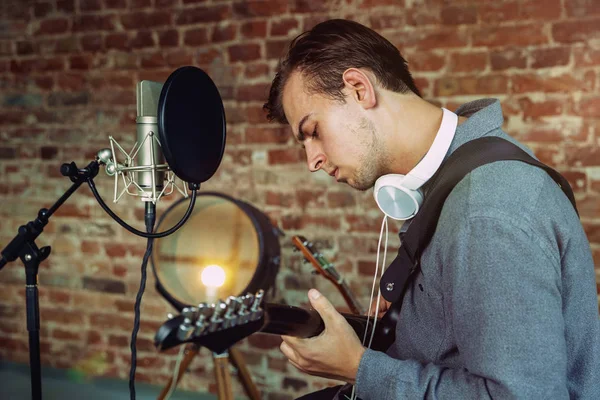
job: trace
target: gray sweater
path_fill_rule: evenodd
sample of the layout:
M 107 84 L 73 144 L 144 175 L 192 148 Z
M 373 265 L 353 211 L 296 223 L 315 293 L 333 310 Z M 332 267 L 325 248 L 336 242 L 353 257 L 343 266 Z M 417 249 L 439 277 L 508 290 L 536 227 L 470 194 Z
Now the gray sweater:
M 435 234 L 421 259 L 421 270 L 406 291 L 396 332 L 396 340 L 386 354 L 367 349 L 360 362 L 356 383 L 357 395 L 364 400 L 416 398 L 449 399 L 600 399 L 600 326 L 594 268 L 589 244 L 576 213 L 565 195 L 548 174 L 541 169 L 518 161 L 500 161 L 480 167 L 469 174 L 454 188 L 444 205 Z M 457 129 L 449 154 L 465 142 L 484 136 L 501 136 L 532 153 L 501 130 L 503 120 L 501 106 L 497 100 L 486 99 L 462 105 L 456 113 L 470 118 Z

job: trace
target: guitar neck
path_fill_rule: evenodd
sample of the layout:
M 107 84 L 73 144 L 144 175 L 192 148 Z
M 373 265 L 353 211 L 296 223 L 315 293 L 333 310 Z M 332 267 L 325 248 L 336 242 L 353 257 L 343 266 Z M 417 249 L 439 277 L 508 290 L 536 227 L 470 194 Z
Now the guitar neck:
M 343 296 L 346 302 L 353 313 L 361 315 L 365 314 L 366 311 L 354 295 L 350 288 L 345 280 L 343 280 L 337 284 L 338 288 Z
M 307 338 L 317 336 L 324 330 L 324 323 L 319 314 L 315 311 L 292 306 L 288 306 L 270 303 L 266 303 L 262 305 L 265 312 L 265 319 L 262 329 L 259 331 L 263 333 L 292 336 L 303 338 Z M 373 325 L 373 321 L 372 317 L 368 322 L 366 316 L 344 313 L 341 314 L 353 329 L 361 340 L 364 337 L 365 331 L 371 332 Z M 381 349 L 385 350 L 389 346 L 390 334 L 393 335 L 394 325 L 391 325 L 383 319 L 377 322 L 374 342 L 377 343 L 375 350 Z

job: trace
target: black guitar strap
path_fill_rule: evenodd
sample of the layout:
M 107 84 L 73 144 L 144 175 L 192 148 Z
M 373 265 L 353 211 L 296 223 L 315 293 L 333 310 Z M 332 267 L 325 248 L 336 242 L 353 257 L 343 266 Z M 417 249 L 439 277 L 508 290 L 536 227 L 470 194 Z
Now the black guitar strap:
M 566 179 L 553 169 L 535 159 L 516 145 L 499 137 L 483 137 L 468 142 L 457 149 L 442 164 L 434 176 L 430 179 L 431 185 L 420 210 L 411 223 L 407 231 L 400 234 L 401 245 L 397 256 L 387 269 L 380 282 L 380 286 L 383 297 L 388 301 L 395 303 L 401 300 L 407 282 L 412 273 L 419 268 L 422 253 L 429 243 L 435 231 L 444 202 L 456 184 L 470 172 L 480 166 L 497 161 L 508 160 L 518 160 L 542 168 L 556 181 L 570 201 L 577 212 L 574 196 L 571 188 Z

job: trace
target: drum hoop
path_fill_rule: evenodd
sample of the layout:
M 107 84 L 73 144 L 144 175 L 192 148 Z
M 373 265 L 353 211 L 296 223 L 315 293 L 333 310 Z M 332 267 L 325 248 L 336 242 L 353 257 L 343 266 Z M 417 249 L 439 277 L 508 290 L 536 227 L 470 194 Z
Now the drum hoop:
M 274 258 L 279 259 L 280 251 L 279 241 L 276 241 L 278 246 L 276 253 L 271 260 L 265 260 L 266 254 L 266 241 L 264 228 L 259 220 L 258 215 L 262 215 L 268 220 L 265 214 L 250 204 L 223 193 L 211 191 L 196 194 L 198 199 L 202 196 L 209 196 L 218 197 L 229 201 L 243 211 L 245 215 L 249 218 L 257 235 L 259 251 L 257 263 L 255 272 L 243 292 L 248 290 L 257 283 L 259 277 L 257 273 L 259 269 L 268 267 L 268 263 L 272 263 Z M 156 271 L 156 264 L 154 256 L 155 253 L 154 248 L 150 256 L 152 271 L 156 282 L 155 286 L 158 292 L 173 306 L 180 311 L 185 307 L 192 306 L 173 297 L 164 287 Z M 181 198 L 168 207 L 164 213 L 160 217 L 156 226 L 156 231 L 170 212 L 187 199 Z M 277 274 L 278 264 L 273 267 L 277 268 L 273 275 Z M 273 277 L 270 284 L 275 282 Z M 275 233 L 272 234 L 276 237 Z

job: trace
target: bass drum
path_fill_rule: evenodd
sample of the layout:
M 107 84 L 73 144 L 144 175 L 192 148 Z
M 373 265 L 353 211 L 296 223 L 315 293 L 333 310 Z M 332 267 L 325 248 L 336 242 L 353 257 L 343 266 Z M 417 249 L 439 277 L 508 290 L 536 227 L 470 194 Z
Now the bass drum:
M 171 235 L 155 240 L 151 261 L 158 291 L 176 308 L 180 311 L 185 307 L 196 306 L 200 303 L 211 303 L 262 289 L 266 292 L 274 286 L 280 263 L 280 248 L 279 237 L 283 233 L 273 225 L 268 217 L 250 204 L 223 194 L 214 192 L 198 193 L 195 206 L 189 219 L 181 228 Z M 189 200 L 183 198 L 169 207 L 159 220 L 156 230 L 167 229 L 179 221 L 187 209 Z

